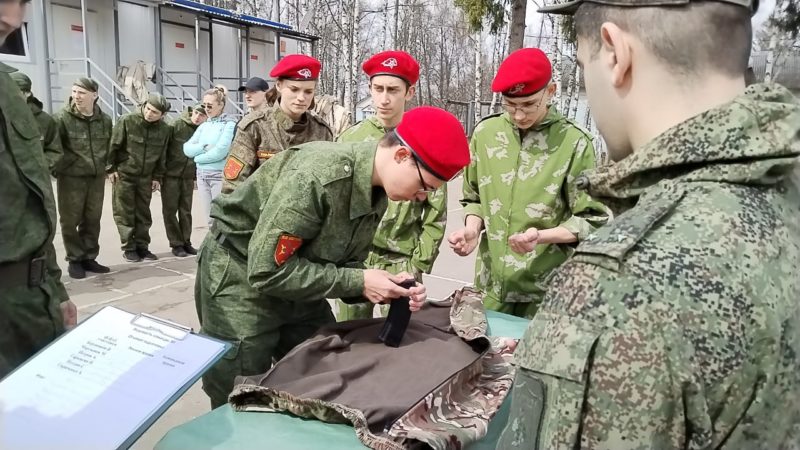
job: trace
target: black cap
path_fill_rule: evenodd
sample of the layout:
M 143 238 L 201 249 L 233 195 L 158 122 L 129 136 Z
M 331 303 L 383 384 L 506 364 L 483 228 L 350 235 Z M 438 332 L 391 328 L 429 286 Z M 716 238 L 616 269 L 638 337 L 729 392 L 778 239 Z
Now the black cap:
M 269 90 L 269 86 L 267 81 L 258 77 L 254 77 L 249 79 L 245 85 L 238 88 L 238 91 L 242 92 L 247 90 L 252 91 L 265 91 Z

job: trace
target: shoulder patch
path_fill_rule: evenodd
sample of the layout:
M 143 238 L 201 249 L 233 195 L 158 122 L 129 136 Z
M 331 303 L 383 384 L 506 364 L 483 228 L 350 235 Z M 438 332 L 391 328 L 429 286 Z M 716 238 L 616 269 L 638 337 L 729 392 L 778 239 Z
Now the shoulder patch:
M 246 114 L 238 123 L 237 127 L 241 129 L 245 129 L 252 123 L 259 119 L 264 117 L 264 110 L 258 110 L 256 111 L 252 111 Z
M 280 267 L 302 246 L 303 240 L 299 237 L 290 234 L 282 233 L 279 238 L 275 248 L 274 257 L 275 263 Z
M 579 244 L 576 250 L 576 258 L 580 255 L 608 256 L 620 264 L 628 252 L 664 217 L 673 210 L 684 195 L 684 190 L 676 185 L 662 188 L 651 196 L 640 198 L 637 205 L 614 219 L 607 225 L 595 231 Z
M 223 172 L 224 176 L 226 180 L 236 180 L 241 172 L 245 165 L 242 161 L 235 156 L 230 155 L 227 160 Z

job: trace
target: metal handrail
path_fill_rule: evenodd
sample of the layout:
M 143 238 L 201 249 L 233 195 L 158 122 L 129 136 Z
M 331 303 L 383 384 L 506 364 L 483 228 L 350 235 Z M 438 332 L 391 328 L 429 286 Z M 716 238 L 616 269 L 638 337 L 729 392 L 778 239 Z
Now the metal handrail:
M 157 72 L 162 76 L 162 78 L 172 83 L 172 85 L 162 83 L 162 86 L 169 89 L 170 93 L 174 95 L 174 91 L 170 88 L 173 86 L 179 88 L 181 92 L 181 96 L 180 98 L 182 106 L 182 110 L 186 110 L 187 106 L 185 99 L 187 95 L 195 105 L 196 104 L 199 103 L 198 99 L 194 96 L 182 85 L 175 80 L 167 71 L 160 67 L 156 67 Z M 175 98 L 177 99 L 177 95 Z
M 239 114 L 244 115 L 244 110 L 239 106 L 238 102 L 230 97 L 230 95 L 227 95 L 228 103 L 234 106 L 235 109 L 238 110 Z M 201 73 L 195 74 L 200 77 L 202 81 L 207 82 L 210 87 L 214 87 L 214 82 L 203 74 Z
M 117 93 L 121 93 L 125 99 L 135 106 L 139 103 L 129 96 L 122 87 L 93 61 L 89 58 L 82 58 L 52 58 L 48 60 L 51 62 L 81 62 L 86 64 L 86 68 L 95 71 L 104 78 L 107 83 L 111 85 L 111 89 L 101 82 L 97 84 L 110 94 L 114 102 L 120 106 L 126 113 L 130 113 L 131 109 L 123 102 L 119 98 Z M 109 104 L 106 100 L 99 96 L 100 101 L 108 108 L 112 111 L 112 119 L 115 123 L 118 116 L 116 105 Z M 85 75 L 90 76 L 87 72 Z

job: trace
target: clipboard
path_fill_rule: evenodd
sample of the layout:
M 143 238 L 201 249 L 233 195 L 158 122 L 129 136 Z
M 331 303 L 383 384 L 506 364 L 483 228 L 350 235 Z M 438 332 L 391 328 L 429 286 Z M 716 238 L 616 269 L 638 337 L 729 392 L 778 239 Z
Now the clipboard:
M 148 314 L 133 314 L 108 305 L 43 349 L 6 377 L 0 381 L 0 449 L 65 449 L 98 450 L 127 449 L 214 364 L 230 349 L 231 343 L 194 333 L 191 328 Z

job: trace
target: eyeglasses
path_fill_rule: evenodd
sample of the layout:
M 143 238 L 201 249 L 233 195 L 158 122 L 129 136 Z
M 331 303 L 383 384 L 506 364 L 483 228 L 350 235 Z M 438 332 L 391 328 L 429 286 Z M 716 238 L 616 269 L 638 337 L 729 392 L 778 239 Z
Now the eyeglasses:
M 512 104 L 505 101 L 501 103 L 502 107 L 511 115 L 515 115 L 517 111 L 519 111 L 526 115 L 530 114 L 534 112 L 539 109 L 546 96 L 544 91 L 541 96 L 538 100 L 533 100 L 519 104 Z
M 412 153 L 414 159 L 415 165 L 417 169 L 420 183 L 421 183 L 422 188 L 416 192 L 421 193 L 432 193 L 437 190 L 428 186 L 425 182 L 422 176 L 420 166 L 420 162 L 417 156 Z

